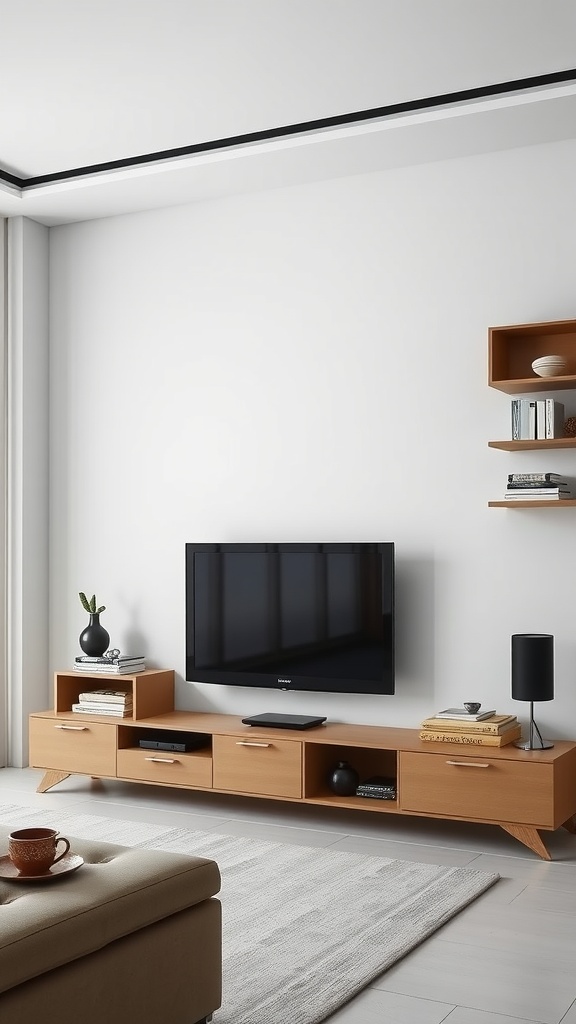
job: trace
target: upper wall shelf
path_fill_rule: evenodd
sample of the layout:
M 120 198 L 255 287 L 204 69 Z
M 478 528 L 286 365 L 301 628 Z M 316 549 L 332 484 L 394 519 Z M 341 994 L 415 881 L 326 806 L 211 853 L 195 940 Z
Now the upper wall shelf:
M 489 328 L 489 385 L 510 395 L 549 391 L 576 389 L 576 319 Z M 567 361 L 567 374 L 556 377 L 538 377 L 530 366 L 537 357 L 547 354 L 563 355 Z
M 564 438 L 544 439 L 509 440 L 499 441 L 489 441 L 488 446 L 494 448 L 511 452 L 530 450 L 543 450 L 558 449 L 562 450 L 576 448 L 576 437 L 572 437 Z

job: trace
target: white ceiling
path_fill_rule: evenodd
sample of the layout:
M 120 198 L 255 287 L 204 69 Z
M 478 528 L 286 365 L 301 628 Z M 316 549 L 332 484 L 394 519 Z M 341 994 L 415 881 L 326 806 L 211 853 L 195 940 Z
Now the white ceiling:
M 0 0 L 0 169 L 26 179 L 324 118 L 568 70 L 576 67 L 576 2 L 570 0 L 49 0 Z M 503 97 L 371 124 L 252 145 L 45 184 L 23 190 L 0 185 L 0 215 L 26 214 L 48 224 L 190 201 L 197 198 L 482 151 L 576 137 L 576 82 L 564 86 Z

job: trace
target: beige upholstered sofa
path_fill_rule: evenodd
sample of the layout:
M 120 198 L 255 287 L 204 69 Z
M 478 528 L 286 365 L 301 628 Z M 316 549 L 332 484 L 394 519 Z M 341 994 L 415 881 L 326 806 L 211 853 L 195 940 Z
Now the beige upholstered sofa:
M 152 1024 L 159 1020 L 190 1024 L 207 1020 L 221 1003 L 221 920 L 219 899 L 220 875 L 215 862 L 201 858 L 78 840 L 71 838 L 71 851 L 84 857 L 85 865 L 57 881 L 24 883 L 0 879 L 0 1021 L 12 1024 L 38 1024 L 50 1021 L 59 1024 Z M 7 854 L 9 829 L 0 829 L 0 855 Z

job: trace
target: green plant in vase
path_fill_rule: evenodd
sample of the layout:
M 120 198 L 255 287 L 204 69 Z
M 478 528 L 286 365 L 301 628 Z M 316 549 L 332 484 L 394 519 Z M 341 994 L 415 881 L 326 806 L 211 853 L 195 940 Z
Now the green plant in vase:
M 87 657 L 101 657 L 109 647 L 110 638 L 108 632 L 100 623 L 99 615 L 104 611 L 106 606 L 102 605 L 98 606 L 95 594 L 89 600 L 84 592 L 79 592 L 80 601 L 84 610 L 90 615 L 89 624 L 79 637 L 79 643 L 82 650 Z
M 96 597 L 94 594 L 89 601 L 84 593 L 80 591 L 79 597 L 84 610 L 91 614 L 99 614 L 105 610 L 107 606 L 101 605 L 97 607 Z

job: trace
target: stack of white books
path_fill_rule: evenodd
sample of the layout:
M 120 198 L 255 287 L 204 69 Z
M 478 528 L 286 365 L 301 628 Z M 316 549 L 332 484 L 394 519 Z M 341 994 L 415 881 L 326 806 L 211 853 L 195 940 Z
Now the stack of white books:
M 505 496 L 506 500 L 519 500 L 523 501 L 532 500 L 555 500 L 568 499 L 573 497 L 570 483 L 564 479 L 557 473 L 517 473 L 509 474 Z
M 144 656 L 130 655 L 117 655 L 110 657 L 105 655 L 100 657 L 79 656 L 75 658 L 74 670 L 86 672 L 90 674 L 134 674 L 144 671 L 146 667 Z
M 78 694 L 78 701 L 72 704 L 71 710 L 75 713 L 122 717 L 132 717 L 133 703 L 131 692 L 109 690 L 105 689 L 95 689 Z

